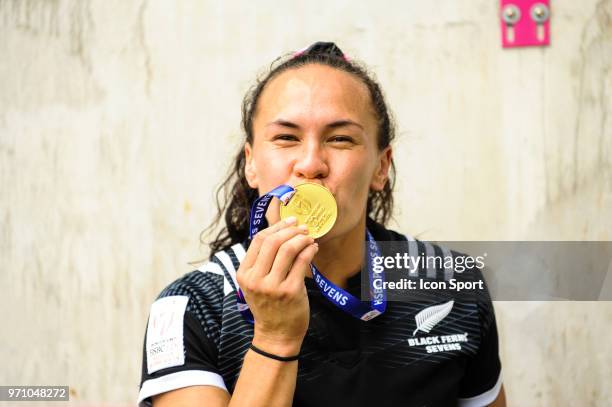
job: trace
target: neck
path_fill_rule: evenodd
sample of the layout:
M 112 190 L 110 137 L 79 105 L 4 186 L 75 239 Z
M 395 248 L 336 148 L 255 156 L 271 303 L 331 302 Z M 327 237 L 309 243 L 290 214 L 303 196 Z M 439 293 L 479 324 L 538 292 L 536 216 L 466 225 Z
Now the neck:
M 346 288 L 348 278 L 359 272 L 361 268 L 364 256 L 365 226 L 365 216 L 352 230 L 347 233 L 319 243 L 319 250 L 316 255 L 313 262 L 324 276 L 339 287 Z

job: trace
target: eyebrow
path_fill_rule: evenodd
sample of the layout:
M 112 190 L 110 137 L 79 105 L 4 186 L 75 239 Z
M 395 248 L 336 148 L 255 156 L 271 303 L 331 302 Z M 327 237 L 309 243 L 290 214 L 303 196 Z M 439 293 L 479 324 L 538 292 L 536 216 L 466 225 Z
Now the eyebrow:
M 363 126 L 356 122 L 346 119 L 338 120 L 330 123 L 324 126 L 331 129 L 340 127 L 349 126 L 357 126 L 363 130 Z M 297 124 L 283 119 L 279 119 L 274 121 L 267 124 L 266 126 L 274 125 L 278 125 L 282 126 L 296 129 L 300 129 L 300 126 Z

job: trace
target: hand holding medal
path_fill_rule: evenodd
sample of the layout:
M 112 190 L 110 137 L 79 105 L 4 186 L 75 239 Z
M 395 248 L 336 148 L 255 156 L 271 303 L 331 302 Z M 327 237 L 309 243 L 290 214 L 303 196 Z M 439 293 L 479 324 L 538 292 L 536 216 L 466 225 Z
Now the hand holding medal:
M 288 356 L 298 353 L 308 326 L 309 314 L 309 305 L 304 282 L 304 278 L 318 249 L 318 245 L 314 243 L 314 239 L 328 232 L 332 227 L 337 216 L 337 207 L 333 195 L 325 188 L 317 184 L 307 183 L 294 187 L 282 185 L 257 199 L 253 205 L 250 220 L 251 243 L 238 271 L 237 280 L 240 287 L 238 291 L 238 308 L 249 322 L 256 321 L 253 344 L 277 355 Z M 266 228 L 265 214 L 272 197 L 277 197 L 282 203 L 280 212 L 281 221 Z
M 319 238 L 331 230 L 337 218 L 337 207 L 334 197 L 328 189 L 318 184 L 312 183 L 304 183 L 296 186 L 282 185 L 260 197 L 253 203 L 250 220 L 250 239 L 257 240 L 259 230 L 265 225 L 265 213 L 271 201 L 275 197 L 281 201 L 280 214 L 281 219 L 294 221 L 308 231 L 308 235 L 314 243 L 314 238 Z M 369 306 L 342 288 L 335 285 L 324 276 L 310 260 L 309 266 L 315 281 L 326 298 L 339 308 L 357 318 L 366 321 L 383 313 L 386 308 L 386 297 L 384 291 L 378 287 L 382 287 L 383 273 L 374 273 L 371 264 L 371 259 L 379 254 L 378 248 L 370 233 L 366 230 L 368 268 L 370 285 L 370 292 L 373 298 Z M 244 318 L 253 323 L 254 318 L 242 290 L 238 288 L 238 307 Z M 379 284 L 374 284 L 378 280 Z
M 309 323 L 309 307 L 308 298 L 304 284 L 304 276 L 318 249 L 312 237 L 308 236 L 306 228 L 296 226 L 296 218 L 288 218 L 260 231 L 252 240 L 236 276 L 239 287 L 237 306 L 241 313 L 248 312 L 251 323 L 256 318 L 253 344 L 279 356 L 290 356 L 298 353 Z

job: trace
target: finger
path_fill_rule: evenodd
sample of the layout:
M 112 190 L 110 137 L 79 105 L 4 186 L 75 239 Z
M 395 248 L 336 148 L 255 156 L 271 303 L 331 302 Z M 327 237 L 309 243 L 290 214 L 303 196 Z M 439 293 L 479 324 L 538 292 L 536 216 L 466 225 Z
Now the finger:
M 304 278 L 306 274 L 310 269 L 310 265 L 319 249 L 317 242 L 309 245 L 301 251 L 295 259 L 283 283 L 288 285 L 289 287 L 298 288 L 304 284 Z
M 307 229 L 303 226 L 298 227 L 290 226 L 291 227 L 284 228 L 266 237 L 260 248 L 259 254 L 252 268 L 252 276 L 255 278 L 259 278 L 268 274 L 272 267 L 280 247 L 286 242 L 295 236 L 307 234 Z
M 292 265 L 297 257 L 305 248 L 314 243 L 314 239 L 307 235 L 296 235 L 282 244 L 279 248 L 276 255 L 269 274 L 265 277 L 272 283 L 276 283 L 277 284 L 283 281 L 286 277 Z
M 251 268 L 255 262 L 257 258 L 262 245 L 266 237 L 278 231 L 291 226 L 295 224 L 298 220 L 294 217 L 288 217 L 267 228 L 262 230 L 256 234 L 253 238 L 244 258 L 241 265 L 244 265 L 245 269 Z

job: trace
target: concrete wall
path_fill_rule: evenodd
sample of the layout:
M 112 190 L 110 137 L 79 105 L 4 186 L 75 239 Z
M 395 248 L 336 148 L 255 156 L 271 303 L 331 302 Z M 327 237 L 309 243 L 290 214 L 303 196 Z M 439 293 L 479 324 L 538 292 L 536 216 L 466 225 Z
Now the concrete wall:
M 137 392 L 143 335 L 149 305 L 162 287 L 191 268 L 187 263 L 205 256 L 197 237 L 213 216 L 212 195 L 239 142 L 239 103 L 254 78 L 276 56 L 323 38 L 335 41 L 348 53 L 364 61 L 377 73 L 397 118 L 400 137 L 394 147 L 399 169 L 397 227 L 406 232 L 433 239 L 480 239 L 610 240 L 612 221 L 612 0 L 553 1 L 552 45 L 547 48 L 501 50 L 496 0 L 386 3 L 335 1 L 242 3 L 201 1 L 0 0 L 0 254 L 1 384 L 70 384 L 74 401 L 119 404 L 133 402 Z M 608 303 L 496 303 L 505 381 L 510 405 L 606 405 L 611 399 L 612 306 Z

